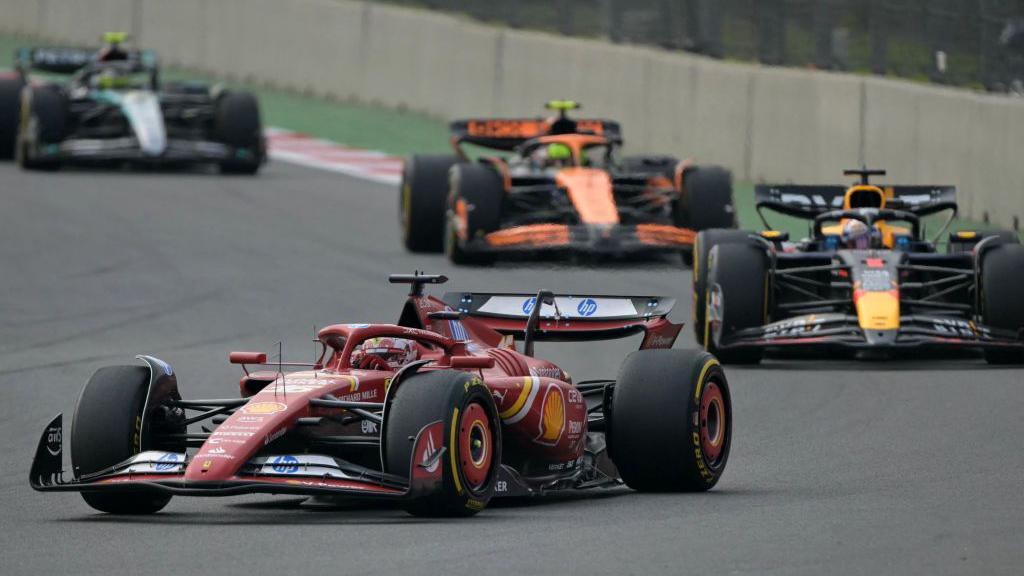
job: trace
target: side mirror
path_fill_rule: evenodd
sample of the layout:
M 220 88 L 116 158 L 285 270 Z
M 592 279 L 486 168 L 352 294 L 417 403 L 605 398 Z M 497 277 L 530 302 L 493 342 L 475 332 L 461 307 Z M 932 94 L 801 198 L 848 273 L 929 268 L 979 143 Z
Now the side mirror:
M 233 351 L 229 353 L 229 361 L 233 364 L 266 364 L 267 360 L 267 354 L 262 352 L 240 351 Z
M 451 358 L 450 365 L 452 369 L 479 369 L 492 368 L 495 363 L 494 358 L 489 356 L 457 356 Z

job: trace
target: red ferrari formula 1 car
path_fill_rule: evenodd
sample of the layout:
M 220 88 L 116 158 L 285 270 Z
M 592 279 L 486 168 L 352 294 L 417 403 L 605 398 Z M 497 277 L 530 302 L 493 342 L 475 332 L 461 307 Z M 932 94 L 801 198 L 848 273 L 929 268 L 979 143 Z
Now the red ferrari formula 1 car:
M 248 493 L 294 494 L 394 500 L 416 515 L 463 516 L 481 511 L 492 497 L 539 495 L 549 492 L 625 485 L 641 491 L 706 491 L 716 484 L 725 467 L 731 444 L 731 403 L 725 374 L 713 356 L 703 351 L 670 349 L 681 327 L 665 319 L 675 301 L 671 298 L 554 295 L 547 291 L 526 295 L 456 292 L 441 299 L 423 295 L 423 284 L 445 282 L 444 276 L 392 275 L 391 283 L 409 283 L 413 288 L 396 324 L 337 324 L 319 330 L 320 360 L 308 365 L 268 361 L 266 353 L 232 352 L 229 360 L 243 366 L 239 398 L 185 400 L 180 396 L 174 371 L 165 361 L 140 355 L 143 365 L 103 367 L 92 376 L 79 399 L 70 433 L 72 477 L 63 473 L 63 424 L 59 414 L 41 436 L 30 474 L 31 487 L 44 491 L 79 491 L 92 508 L 111 513 L 142 514 L 160 511 L 174 495 L 224 496 Z M 644 333 L 641 349 L 626 358 L 616 379 L 575 382 L 556 364 L 534 357 L 534 342 L 545 340 L 600 340 Z M 285 366 L 303 368 L 286 374 Z M 250 371 L 246 365 L 268 368 Z
M 486 264 L 503 254 L 527 254 L 552 251 L 615 256 L 640 253 L 675 252 L 688 261 L 696 230 L 735 227 L 730 172 L 718 166 L 696 166 L 692 161 L 663 156 L 618 157 L 622 141 L 618 123 L 607 120 L 568 118 L 567 112 L 578 107 L 575 102 L 555 101 L 547 104 L 559 114 L 550 119 L 477 119 L 452 122 L 454 155 L 414 155 L 406 162 L 400 196 L 400 209 L 405 247 L 414 252 L 445 252 L 455 264 Z M 496 151 L 498 155 L 470 158 L 480 148 Z

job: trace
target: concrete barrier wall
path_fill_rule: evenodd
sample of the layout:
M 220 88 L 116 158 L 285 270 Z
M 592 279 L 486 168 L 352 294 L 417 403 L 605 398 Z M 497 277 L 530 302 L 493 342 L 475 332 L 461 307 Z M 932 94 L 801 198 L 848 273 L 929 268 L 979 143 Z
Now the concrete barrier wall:
M 686 54 L 491 27 L 464 18 L 382 4 L 341 0 L 0 0 L 0 31 L 77 44 L 92 44 L 104 30 L 124 29 L 133 33 L 140 45 L 158 50 L 165 63 L 324 97 L 353 100 L 420 111 L 444 118 L 485 115 L 538 115 L 545 100 L 570 97 L 584 102 L 586 115 L 610 117 L 622 121 L 628 152 L 673 154 L 728 166 L 740 180 L 810 183 L 843 181 L 840 170 L 863 162 L 889 169 L 893 183 L 951 183 L 960 186 L 963 214 L 1007 227 L 1024 215 L 1024 163 L 1016 159 L 1024 144 L 1024 101 L 886 79 L 721 62 Z

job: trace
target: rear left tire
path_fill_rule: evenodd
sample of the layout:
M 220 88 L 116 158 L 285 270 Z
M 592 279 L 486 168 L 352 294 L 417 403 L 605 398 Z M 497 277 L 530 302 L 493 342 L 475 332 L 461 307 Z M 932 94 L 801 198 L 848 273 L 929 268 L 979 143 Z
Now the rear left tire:
M 729 387 L 722 367 L 712 355 L 702 350 L 639 350 L 628 355 L 621 368 L 612 394 L 608 441 L 611 458 L 628 486 L 639 491 L 662 492 L 697 492 L 709 490 L 718 482 L 727 462 L 731 445 L 732 415 Z
M 71 433 L 71 461 L 77 476 L 94 473 L 124 461 L 148 447 L 147 431 L 142 428 L 142 415 L 150 378 L 149 368 L 141 366 L 110 366 L 97 370 L 84 388 L 76 406 Z M 119 492 L 106 490 L 101 492 L 82 492 L 82 496 L 88 505 L 99 511 L 115 514 L 137 515 L 152 514 L 164 508 L 171 499 L 170 495 L 140 490 Z

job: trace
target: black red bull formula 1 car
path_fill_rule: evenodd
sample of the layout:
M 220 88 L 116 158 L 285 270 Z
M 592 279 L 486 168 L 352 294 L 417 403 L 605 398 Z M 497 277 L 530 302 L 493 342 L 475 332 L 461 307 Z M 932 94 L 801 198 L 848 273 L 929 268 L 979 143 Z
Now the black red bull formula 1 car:
M 482 510 L 492 497 L 541 495 L 550 492 L 626 485 L 641 491 L 706 491 L 715 485 L 724 469 L 731 445 L 731 402 L 725 374 L 715 358 L 704 351 L 670 349 L 681 328 L 665 319 L 674 303 L 672 298 L 555 295 L 545 290 L 533 295 L 456 292 L 437 298 L 423 295 L 423 285 L 445 282 L 444 276 L 393 275 L 390 282 L 411 284 L 412 290 L 396 324 L 337 324 L 319 330 L 320 359 L 308 364 L 270 361 L 265 353 L 232 352 L 229 361 L 244 366 L 238 398 L 183 399 L 172 366 L 152 356 L 138 356 L 143 365 L 106 367 L 95 372 L 79 398 L 70 432 L 70 475 L 64 472 L 64 429 L 61 415 L 51 420 L 40 439 L 30 474 L 31 487 L 44 491 L 79 491 L 92 508 L 111 513 L 138 514 L 158 512 L 174 495 L 223 496 L 251 493 L 289 494 L 391 500 L 417 515 L 466 516 Z M 561 367 L 534 356 L 534 342 L 552 340 L 602 340 L 643 333 L 642 349 L 627 356 L 616 379 L 574 382 Z
M 567 112 L 578 107 L 575 102 L 555 101 L 547 105 L 559 114 L 549 119 L 477 119 L 452 122 L 454 155 L 414 155 L 406 161 L 400 195 L 400 211 L 405 247 L 414 252 L 444 252 L 457 264 L 487 264 L 502 254 L 554 251 L 615 256 L 643 252 L 676 252 L 688 260 L 696 230 L 735 227 L 730 172 L 717 166 L 702 166 L 665 156 L 617 157 L 622 140 L 618 123 L 608 120 L 568 118 Z M 471 155 L 482 148 L 499 153 L 471 159 Z
M 892 353 L 907 349 L 950 348 L 981 350 L 989 363 L 1024 363 L 1024 249 L 1015 233 L 963 231 L 951 233 L 943 251 L 936 244 L 956 215 L 955 188 L 948 186 L 874 186 L 868 178 L 886 174 L 883 170 L 847 170 L 845 174 L 861 176 L 859 184 L 848 186 L 759 185 L 755 190 L 759 214 L 771 210 L 812 221 L 812 237 L 799 242 L 789 242 L 786 233 L 769 229 L 759 233 L 730 230 L 712 230 L 700 233 L 695 249 L 694 286 L 696 338 L 724 362 L 757 362 L 765 351 L 791 349 L 853 350 Z M 923 217 L 947 212 L 948 221 L 932 239 L 926 239 Z

